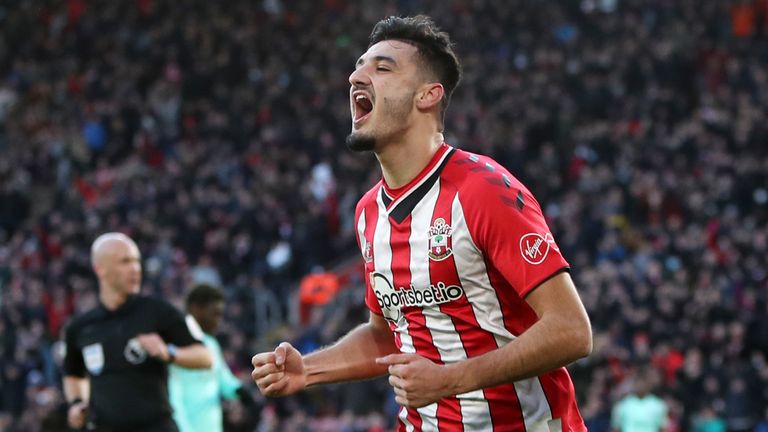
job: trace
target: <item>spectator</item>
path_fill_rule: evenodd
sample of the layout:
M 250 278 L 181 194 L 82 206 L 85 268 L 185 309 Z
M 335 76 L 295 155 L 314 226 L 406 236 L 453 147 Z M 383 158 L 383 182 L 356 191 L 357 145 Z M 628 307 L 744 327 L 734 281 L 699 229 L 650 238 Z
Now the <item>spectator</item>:
M 666 430 L 668 418 L 668 408 L 664 400 L 650 392 L 654 385 L 653 378 L 648 372 L 637 372 L 631 383 L 632 389 L 630 394 L 624 397 L 614 406 L 612 414 L 612 428 L 618 432 L 659 432 Z

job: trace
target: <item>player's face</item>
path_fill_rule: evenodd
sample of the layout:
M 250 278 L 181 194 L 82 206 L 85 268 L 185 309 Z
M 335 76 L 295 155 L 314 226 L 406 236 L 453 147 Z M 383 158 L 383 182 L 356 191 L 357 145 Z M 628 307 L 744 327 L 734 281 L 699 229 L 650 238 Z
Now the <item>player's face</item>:
M 141 271 L 140 254 L 136 245 L 132 243 L 121 241 L 113 241 L 108 247 L 103 265 L 103 277 L 106 283 L 110 286 L 112 290 L 120 294 L 134 294 L 139 292 L 141 283 Z
M 350 88 L 350 106 L 352 118 L 352 130 L 347 140 L 349 147 L 356 151 L 374 150 L 376 145 L 395 139 L 409 127 L 410 115 L 415 109 L 415 96 L 419 83 L 419 72 L 416 47 L 406 42 L 395 40 L 386 40 L 373 45 L 358 59 L 354 73 L 349 76 Z
M 224 310 L 224 302 L 216 302 L 201 307 L 197 307 L 193 309 L 190 309 L 190 311 L 204 332 L 208 334 L 215 334 L 220 324 Z

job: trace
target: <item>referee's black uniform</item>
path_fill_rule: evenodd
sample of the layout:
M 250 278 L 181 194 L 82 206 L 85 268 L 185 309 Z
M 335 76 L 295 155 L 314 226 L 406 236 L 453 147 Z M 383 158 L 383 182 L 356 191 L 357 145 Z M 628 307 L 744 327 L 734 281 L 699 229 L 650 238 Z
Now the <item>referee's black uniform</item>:
M 110 311 L 102 305 L 74 319 L 67 328 L 65 337 L 66 347 L 64 375 L 90 378 L 90 389 L 89 412 L 86 430 L 109 432 L 174 432 L 178 430 L 172 419 L 172 410 L 168 400 L 167 377 L 167 365 L 160 360 L 149 356 L 135 338 L 143 333 L 156 333 L 168 344 L 183 346 L 199 343 L 191 334 L 182 313 L 164 300 L 133 294 L 116 310 Z

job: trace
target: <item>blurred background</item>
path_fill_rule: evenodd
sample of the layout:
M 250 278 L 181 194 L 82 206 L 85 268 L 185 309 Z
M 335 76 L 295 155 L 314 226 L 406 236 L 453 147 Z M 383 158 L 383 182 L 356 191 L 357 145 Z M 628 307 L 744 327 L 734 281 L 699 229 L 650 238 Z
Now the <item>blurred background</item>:
M 101 232 L 119 230 L 135 238 L 143 254 L 144 292 L 165 297 L 181 307 L 185 290 L 194 282 L 210 282 L 226 289 L 227 309 L 219 337 L 230 367 L 249 385 L 257 400 L 256 410 L 227 404 L 228 431 L 391 431 L 396 407 L 385 380 L 319 388 L 288 399 L 264 400 L 249 379 L 251 355 L 287 339 L 306 353 L 332 341 L 368 317 L 352 223 L 355 202 L 381 175 L 373 156 L 349 153 L 343 142 L 350 129 L 347 78 L 375 22 L 386 16 L 427 13 L 453 37 L 466 72 L 446 116 L 446 142 L 459 148 L 491 155 L 527 185 L 540 201 L 592 320 L 595 348 L 591 356 L 569 366 L 590 431 L 610 431 L 611 410 L 643 380 L 669 407 L 668 431 L 767 431 L 768 422 L 768 0 L 474 0 L 261 0 L 184 0 L 4 0 L 0 4 L 0 431 L 64 431 L 59 367 L 62 327 L 71 316 L 97 305 L 96 280 L 89 267 L 89 244 Z

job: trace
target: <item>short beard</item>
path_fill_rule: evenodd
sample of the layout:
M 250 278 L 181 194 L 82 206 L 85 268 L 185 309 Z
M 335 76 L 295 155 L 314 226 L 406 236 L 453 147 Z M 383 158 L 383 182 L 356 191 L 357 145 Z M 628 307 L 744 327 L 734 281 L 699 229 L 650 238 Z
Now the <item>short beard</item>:
M 345 141 L 348 148 L 353 151 L 358 152 L 363 152 L 374 151 L 376 143 L 376 138 L 372 136 L 359 133 L 352 132 L 347 136 Z

